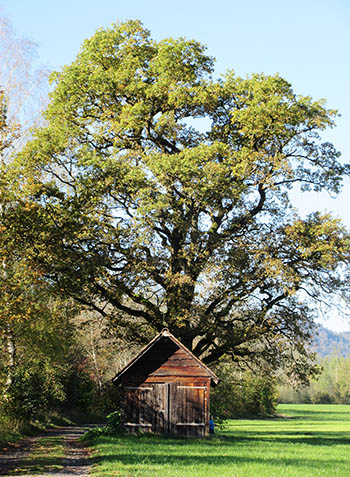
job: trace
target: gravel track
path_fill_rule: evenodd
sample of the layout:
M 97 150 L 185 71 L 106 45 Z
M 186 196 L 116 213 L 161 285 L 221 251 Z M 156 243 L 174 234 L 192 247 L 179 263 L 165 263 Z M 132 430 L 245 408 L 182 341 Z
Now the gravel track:
M 0 475 L 5 476 L 28 477 L 32 475 L 36 477 L 50 477 L 54 476 L 61 477 L 84 477 L 89 476 L 92 464 L 89 459 L 90 455 L 90 451 L 77 440 L 92 426 L 85 426 L 74 426 L 64 427 L 48 430 L 38 436 L 24 439 L 15 444 L 9 445 L 7 449 L 0 452 Z M 38 439 L 43 437 L 55 437 L 62 438 L 65 445 L 65 456 L 52 463 L 61 467 L 58 469 L 43 473 L 29 473 L 25 471 L 26 467 L 26 459 L 30 454 Z M 30 461 L 30 467 L 35 466 L 35 458 Z M 24 471 L 19 473 L 19 468 Z

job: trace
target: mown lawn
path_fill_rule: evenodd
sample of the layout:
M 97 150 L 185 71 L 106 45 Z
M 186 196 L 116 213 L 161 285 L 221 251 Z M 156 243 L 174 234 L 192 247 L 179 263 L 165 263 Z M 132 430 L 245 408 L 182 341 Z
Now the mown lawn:
M 97 451 L 95 456 L 96 462 L 92 475 L 97 476 L 198 477 L 204 476 L 233 477 L 283 477 L 300 476 L 304 477 L 331 476 L 350 477 L 350 406 L 332 405 L 279 405 L 278 412 L 289 417 L 269 420 L 231 420 L 224 430 L 217 431 L 215 437 L 204 439 L 188 439 L 153 436 L 98 436 L 92 444 Z

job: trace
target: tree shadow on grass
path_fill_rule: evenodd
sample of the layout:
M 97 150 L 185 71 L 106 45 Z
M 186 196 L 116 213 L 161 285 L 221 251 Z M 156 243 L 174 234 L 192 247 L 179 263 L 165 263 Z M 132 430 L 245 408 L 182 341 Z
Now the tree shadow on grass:
M 272 418 L 272 420 L 281 419 L 281 420 L 286 419 L 286 420 L 291 419 L 314 420 L 322 422 L 323 421 L 340 421 L 349 420 L 349 414 L 344 410 L 328 410 L 324 409 L 308 410 L 303 409 L 299 411 L 293 410 L 293 414 L 291 416 L 285 415 L 277 416 Z M 343 418 L 347 415 L 347 419 Z
M 132 448 L 141 444 L 144 446 L 151 448 L 158 445 L 171 445 L 179 448 L 192 446 L 194 449 L 197 445 L 202 448 L 205 446 L 211 447 L 216 446 L 233 446 L 242 443 L 252 443 L 258 441 L 288 444 L 304 444 L 318 446 L 350 445 L 350 436 L 344 432 L 320 432 L 322 431 L 313 432 L 293 430 L 289 431 L 279 430 L 275 431 L 245 431 L 242 433 L 238 432 L 231 435 L 223 435 L 218 433 L 211 437 L 202 439 L 170 436 L 148 435 L 136 435 L 131 436 L 126 434 L 118 436 L 116 446 L 119 442 Z
M 269 431 L 263 432 L 253 432 L 247 431 L 242 435 L 238 434 L 235 436 L 218 436 L 218 438 L 222 443 L 230 446 L 242 442 L 250 442 L 260 440 L 258 441 L 291 444 L 304 444 L 308 445 L 319 446 L 350 445 L 350 437 L 346 436 L 344 432 L 318 432 L 316 433 L 304 431 L 289 431 L 273 432 Z
M 268 458 L 261 457 L 225 456 L 219 454 L 207 455 L 192 454 L 191 456 L 185 455 L 173 455 L 159 454 L 155 452 L 144 454 L 117 453 L 110 455 L 102 455 L 91 459 L 93 464 L 103 463 L 104 465 L 108 463 L 123 466 L 128 466 L 153 465 L 156 467 L 164 465 L 175 467 L 198 466 L 204 465 L 207 466 L 228 466 L 250 464 L 256 464 L 278 466 L 288 466 L 308 468 L 315 470 L 320 469 L 324 470 L 326 466 L 332 468 L 344 465 L 344 461 L 337 459 L 328 459 L 327 461 L 315 459 L 278 457 Z

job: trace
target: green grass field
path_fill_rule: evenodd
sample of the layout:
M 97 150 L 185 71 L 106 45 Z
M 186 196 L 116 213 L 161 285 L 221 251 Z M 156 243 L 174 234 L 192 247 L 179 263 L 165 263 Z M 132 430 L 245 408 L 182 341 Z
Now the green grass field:
M 337 476 L 350 477 L 350 406 L 334 405 L 280 405 L 277 412 L 289 417 L 266 420 L 231 420 L 224 430 L 217 431 L 214 437 L 203 439 L 189 439 L 153 436 L 100 436 L 92 443 L 97 452 L 95 456 L 96 462 L 92 475 L 99 476 L 196 477 L 209 476 L 228 477 L 289 477 L 293 476 L 312 477 L 323 476 L 332 477 Z

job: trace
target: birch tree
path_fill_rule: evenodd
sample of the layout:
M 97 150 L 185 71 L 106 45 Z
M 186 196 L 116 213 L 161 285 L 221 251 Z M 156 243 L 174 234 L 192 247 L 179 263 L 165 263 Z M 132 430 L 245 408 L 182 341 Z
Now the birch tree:
M 25 250 L 17 246 L 15 231 L 11 224 L 11 214 L 21 201 L 22 183 L 15 178 L 13 159 L 14 154 L 19 151 L 30 135 L 30 128 L 40 123 L 41 111 L 45 103 L 44 99 L 47 95 L 47 70 L 35 68 L 36 45 L 28 40 L 17 38 L 6 18 L 2 17 L 0 21 L 0 234 L 0 290 L 1 294 L 0 303 L 0 336 L 7 338 L 7 359 L 10 370 L 14 368 L 16 363 L 16 344 L 15 333 L 12 325 L 14 320 L 25 319 L 28 315 L 28 311 L 32 306 L 33 297 L 28 301 L 28 294 L 32 295 L 32 289 L 39 274 L 29 269 L 25 256 Z M 11 381 L 11 372 L 8 372 L 8 385 Z

